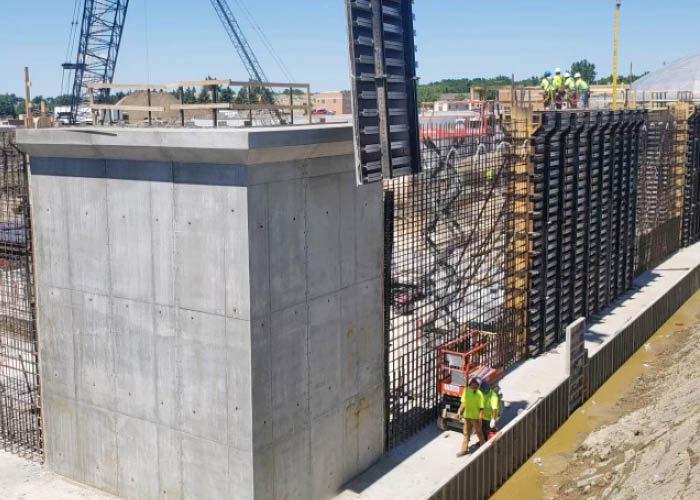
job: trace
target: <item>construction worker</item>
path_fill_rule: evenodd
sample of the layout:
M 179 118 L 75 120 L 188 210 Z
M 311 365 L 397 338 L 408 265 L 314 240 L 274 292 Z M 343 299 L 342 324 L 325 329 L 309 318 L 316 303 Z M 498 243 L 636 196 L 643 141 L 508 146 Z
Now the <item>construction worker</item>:
M 566 72 L 564 76 L 564 86 L 566 94 L 566 97 L 569 109 L 576 109 L 577 97 L 576 84 L 574 79 L 569 72 Z
M 545 71 L 544 76 L 540 84 L 541 89 L 543 93 L 543 97 L 544 105 L 545 109 L 552 105 L 553 97 L 553 86 L 551 78 L 551 71 Z
M 484 396 L 480 389 L 480 381 L 476 378 L 472 378 L 469 383 L 468 387 L 463 390 L 461 397 L 461 403 L 457 412 L 457 417 L 464 421 L 462 447 L 456 457 L 461 457 L 467 454 L 472 431 L 476 433 L 479 440 L 479 447 L 486 442 L 482 432 L 482 424 L 484 409 Z
M 563 101 L 565 94 L 564 84 L 564 80 L 562 76 L 560 67 L 555 69 L 555 74 L 553 78 L 553 86 L 554 100 L 556 109 L 561 109 Z
M 489 431 L 496 431 L 496 422 L 499 417 L 499 398 L 497 392 L 491 387 L 489 385 L 487 381 L 482 381 L 480 389 L 484 396 L 484 407 L 482 423 L 482 434 L 487 441 L 488 439 Z
M 582 77 L 581 73 L 575 73 L 575 83 L 578 99 L 578 109 L 587 109 L 590 95 L 590 89 L 588 84 Z

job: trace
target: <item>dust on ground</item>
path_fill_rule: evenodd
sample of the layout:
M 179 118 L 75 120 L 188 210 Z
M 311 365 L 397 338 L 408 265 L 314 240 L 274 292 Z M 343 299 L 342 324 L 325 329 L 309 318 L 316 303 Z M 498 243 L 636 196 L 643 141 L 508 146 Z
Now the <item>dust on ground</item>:
M 645 365 L 646 370 L 619 399 L 612 410 L 619 418 L 589 434 L 573 453 L 567 455 L 567 464 L 561 472 L 545 478 L 544 486 L 545 498 L 568 500 L 685 500 L 700 499 L 700 418 L 700 311 L 695 311 L 692 325 L 677 332 L 654 346 L 647 344 L 644 348 L 656 350 L 654 358 Z

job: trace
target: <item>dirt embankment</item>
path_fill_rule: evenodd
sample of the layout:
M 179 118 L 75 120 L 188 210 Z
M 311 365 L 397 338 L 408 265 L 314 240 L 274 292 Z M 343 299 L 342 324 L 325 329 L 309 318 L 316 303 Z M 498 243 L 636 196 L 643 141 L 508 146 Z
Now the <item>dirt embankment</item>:
M 623 416 L 614 423 L 603 427 L 589 434 L 572 456 L 565 471 L 548 479 L 549 487 L 558 491 L 557 499 L 566 500 L 691 500 L 700 498 L 700 313 L 699 310 L 692 325 L 688 330 L 674 335 L 672 340 L 665 342 L 645 372 L 616 404 Z

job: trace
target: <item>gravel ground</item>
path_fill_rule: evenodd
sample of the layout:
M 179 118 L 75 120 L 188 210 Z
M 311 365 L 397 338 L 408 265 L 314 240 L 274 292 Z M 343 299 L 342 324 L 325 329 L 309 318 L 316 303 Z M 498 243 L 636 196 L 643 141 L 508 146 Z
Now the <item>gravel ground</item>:
M 674 342 L 666 342 L 647 370 L 616 404 L 623 416 L 613 423 L 596 430 L 586 438 L 573 455 L 565 471 L 547 480 L 550 485 L 558 485 L 558 500 L 700 500 L 700 381 L 700 311 L 697 311 L 693 326 L 674 337 Z
M 119 500 L 117 497 L 74 482 L 45 470 L 41 466 L 6 452 L 0 451 L 0 500 Z

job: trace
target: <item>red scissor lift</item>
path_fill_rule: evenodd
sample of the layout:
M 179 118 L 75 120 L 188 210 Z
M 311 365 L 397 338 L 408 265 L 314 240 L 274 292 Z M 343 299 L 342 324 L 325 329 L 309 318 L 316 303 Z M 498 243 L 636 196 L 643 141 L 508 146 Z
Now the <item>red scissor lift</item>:
M 502 335 L 478 330 L 470 330 L 459 337 L 438 347 L 437 374 L 437 388 L 442 397 L 442 407 L 438 421 L 438 427 L 442 430 L 446 430 L 449 426 L 461 428 L 462 425 L 457 417 L 457 411 L 459 407 L 462 393 L 471 379 L 475 377 L 487 382 L 500 394 L 498 384 L 505 372 L 504 365 L 505 356 Z

